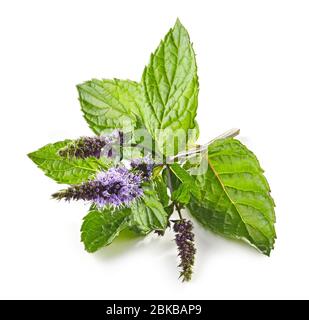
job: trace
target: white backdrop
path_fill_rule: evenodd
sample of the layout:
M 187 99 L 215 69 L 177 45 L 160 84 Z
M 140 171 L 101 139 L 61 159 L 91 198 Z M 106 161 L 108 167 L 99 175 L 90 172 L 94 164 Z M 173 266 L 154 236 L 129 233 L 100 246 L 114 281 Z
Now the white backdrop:
M 309 35 L 309 2 L 296 0 L 172 1 L 161 0 L 151 1 L 94 1 L 58 1 L 12 0 L 0 2 L 1 174 L 0 245 L 0 298 L 30 298 L 141 299 L 153 298 L 172 299 L 309 298 L 309 245 L 308 236 L 309 212 L 307 202 L 309 193 L 308 182 Z M 75 85 L 91 78 L 129 78 L 138 81 L 151 52 L 175 21 L 178 16 L 189 31 L 197 54 L 200 82 L 200 92 L 198 118 L 201 129 L 201 142 L 205 142 L 229 128 L 238 126 L 241 130 L 241 139 L 257 154 L 269 180 L 277 206 L 277 241 L 270 259 L 241 243 L 226 240 L 196 226 L 198 250 L 194 277 L 191 283 L 183 284 L 178 280 L 176 250 L 170 232 L 165 239 L 150 236 L 143 240 L 132 239 L 127 243 L 120 241 L 93 255 L 84 252 L 79 233 L 81 220 L 88 208 L 80 203 L 64 204 L 50 199 L 50 194 L 59 189 L 58 185 L 44 176 L 25 155 L 50 142 L 91 134 L 81 115 Z

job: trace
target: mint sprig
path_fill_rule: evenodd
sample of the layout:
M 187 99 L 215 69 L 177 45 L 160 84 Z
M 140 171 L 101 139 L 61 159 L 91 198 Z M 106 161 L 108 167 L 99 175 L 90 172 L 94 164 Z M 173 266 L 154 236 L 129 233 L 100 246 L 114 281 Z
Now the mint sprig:
M 163 236 L 167 228 L 173 227 L 180 260 L 180 276 L 186 281 L 192 278 L 195 251 L 193 225 L 186 216 L 186 211 L 204 227 L 226 237 L 240 240 L 250 244 L 264 254 L 269 255 L 274 246 L 276 235 L 274 225 L 275 221 L 274 202 L 270 194 L 270 189 L 256 156 L 244 145 L 234 138 L 240 130 L 232 130 L 204 145 L 195 145 L 198 134 L 198 125 L 196 121 L 199 88 L 195 55 L 188 33 L 178 19 L 151 56 L 139 83 L 130 80 L 106 79 L 101 80 L 93 79 L 77 85 L 82 112 L 89 126 L 97 136 L 66 140 L 47 145 L 27 155 L 49 177 L 59 183 L 68 184 L 67 188 L 53 194 L 56 199 L 89 201 L 90 207 L 81 227 L 81 238 L 87 252 L 93 252 L 110 244 L 123 230 L 128 229 L 142 237 L 154 232 Z M 100 148 L 106 145 L 110 148 L 104 152 Z

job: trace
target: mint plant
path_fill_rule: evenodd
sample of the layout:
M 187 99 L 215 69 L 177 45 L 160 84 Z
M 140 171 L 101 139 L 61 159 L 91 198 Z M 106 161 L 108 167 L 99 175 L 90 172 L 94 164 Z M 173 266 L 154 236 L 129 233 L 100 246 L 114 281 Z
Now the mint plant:
M 199 132 L 196 118 L 199 88 L 195 56 L 188 33 L 178 19 L 150 58 L 139 83 L 128 80 L 101 80 L 93 79 L 77 86 L 83 116 L 96 136 L 61 141 L 47 145 L 27 155 L 49 177 L 59 183 L 69 185 L 51 196 L 56 199 L 67 201 L 84 201 L 89 203 L 89 212 L 82 221 L 81 238 L 87 252 L 94 252 L 110 244 L 123 230 L 129 229 L 141 237 L 153 232 L 162 237 L 168 227 L 175 232 L 175 247 L 178 251 L 181 278 L 185 281 L 191 280 L 196 250 L 194 243 L 193 224 L 189 216 L 196 220 L 205 228 L 226 237 L 245 241 L 267 255 L 272 251 L 276 237 L 274 225 L 275 221 L 274 202 L 270 194 L 270 189 L 256 156 L 235 138 L 239 130 L 231 130 L 204 145 L 196 144 Z

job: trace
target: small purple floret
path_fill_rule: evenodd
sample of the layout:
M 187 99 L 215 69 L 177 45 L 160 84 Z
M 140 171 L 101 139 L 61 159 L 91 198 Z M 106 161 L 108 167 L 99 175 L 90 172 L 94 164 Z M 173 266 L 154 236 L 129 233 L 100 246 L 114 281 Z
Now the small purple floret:
M 131 168 L 134 170 L 140 171 L 142 175 L 145 180 L 149 180 L 152 174 L 153 169 L 155 165 L 155 164 L 153 160 L 150 156 L 145 156 L 147 157 L 134 159 L 131 162 Z

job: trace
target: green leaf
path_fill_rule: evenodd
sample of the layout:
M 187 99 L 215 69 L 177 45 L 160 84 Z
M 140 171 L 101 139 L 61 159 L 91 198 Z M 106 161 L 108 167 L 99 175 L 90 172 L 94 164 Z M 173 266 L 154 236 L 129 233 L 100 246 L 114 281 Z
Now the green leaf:
M 141 109 L 143 105 L 143 95 L 141 85 L 133 81 L 127 80 L 117 80 L 119 79 L 109 80 L 106 79 L 100 80 L 93 79 L 77 86 L 79 94 L 79 98 L 84 116 L 90 127 L 96 134 L 100 134 L 103 130 L 120 128 L 126 131 L 125 129 L 130 130 L 141 127 L 141 121 L 140 117 L 142 116 Z
M 157 192 L 158 197 L 164 208 L 168 206 L 169 204 L 169 197 L 167 191 L 167 186 L 163 180 L 162 176 L 157 176 L 153 181 L 155 191 Z
M 208 170 L 202 175 L 196 176 L 196 180 L 202 191 L 202 201 L 193 200 L 189 205 L 190 213 L 205 226 L 222 235 L 236 239 L 240 239 L 250 243 L 266 255 L 270 254 L 271 249 L 273 249 L 276 236 L 274 225 L 275 221 L 274 202 L 270 195 L 270 189 L 256 156 L 239 141 L 231 138 L 214 141 L 209 147 L 208 152 Z
M 77 184 L 87 180 L 94 175 L 98 171 L 102 169 L 106 169 L 105 164 L 100 160 L 95 158 L 79 159 L 70 159 L 59 156 L 58 151 L 73 141 L 70 140 L 67 140 L 59 142 L 53 144 L 49 144 L 32 153 L 28 154 L 29 158 L 35 163 L 36 163 L 39 168 L 43 170 L 46 175 L 59 183 L 73 184 Z
M 178 196 L 182 194 L 185 200 L 187 198 L 186 194 L 190 195 L 191 194 L 198 199 L 201 199 L 201 192 L 199 188 L 196 183 L 195 179 L 183 168 L 182 168 L 179 164 L 175 163 L 170 165 L 169 166 L 171 170 L 178 179 L 182 182 L 181 189 L 177 194 Z
M 150 188 L 144 188 L 144 197 L 132 205 L 131 209 L 132 213 L 131 212 L 130 228 L 139 234 L 145 235 L 155 230 L 165 230 L 167 226 L 168 219 L 168 215 L 164 208 L 162 204 L 159 200 L 154 190 Z
M 187 184 L 181 184 L 172 194 L 172 200 L 180 203 L 185 205 L 189 203 L 191 198 L 190 186 Z
M 97 209 L 93 208 L 89 212 L 83 219 L 83 223 L 81 229 L 81 239 L 85 246 L 85 249 L 89 252 L 95 252 L 100 248 L 108 245 L 118 236 L 120 232 L 128 226 L 128 224 L 130 213 L 130 209 L 126 208 L 119 210 L 115 210 L 113 211 L 108 209 L 102 210 Z
M 195 119 L 198 102 L 198 81 L 195 54 L 192 47 L 188 33 L 178 19 L 176 24 L 167 34 L 156 50 L 151 56 L 149 65 L 145 69 L 143 75 L 142 80 L 146 101 L 145 108 L 143 109 L 146 128 L 158 142 L 161 149 L 165 154 L 175 154 L 179 148 L 183 148 L 183 141 L 177 141 L 173 134 L 178 129 L 182 129 L 188 136 L 188 130 L 195 128 Z M 169 147 L 174 140 L 176 150 L 170 150 Z M 156 130 L 161 128 L 161 133 Z

